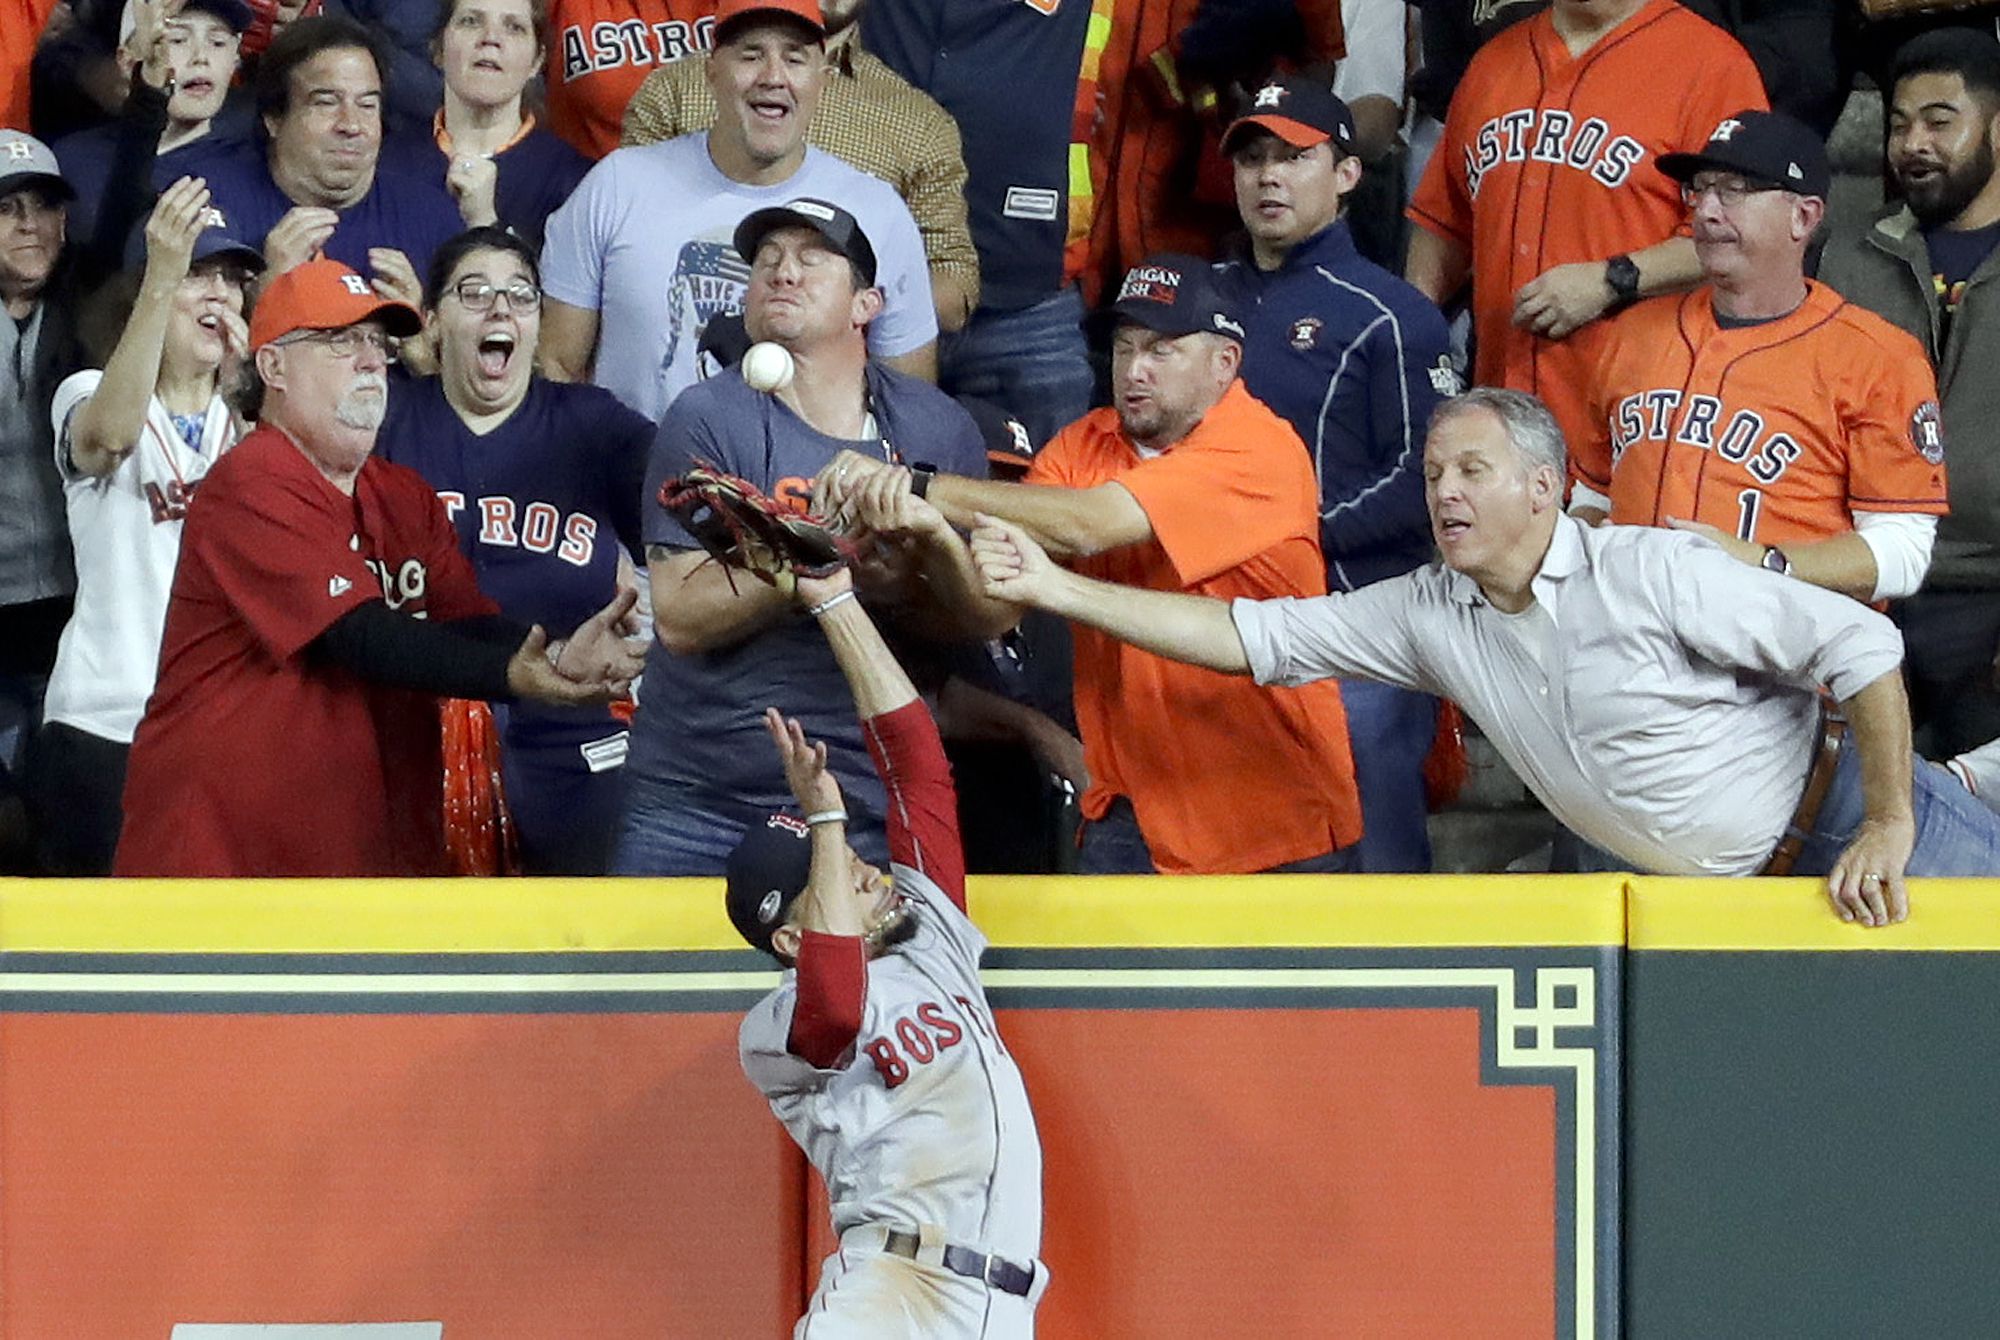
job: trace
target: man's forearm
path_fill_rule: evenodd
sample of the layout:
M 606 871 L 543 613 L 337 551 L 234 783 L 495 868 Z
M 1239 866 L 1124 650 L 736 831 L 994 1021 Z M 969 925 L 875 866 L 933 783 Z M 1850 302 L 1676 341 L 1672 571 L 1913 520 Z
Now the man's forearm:
M 1792 566 L 1792 576 L 1818 587 L 1839 592 L 1864 602 L 1873 601 L 1879 578 L 1878 566 L 1873 550 L 1858 532 L 1850 531 L 1823 540 L 1807 543 L 1786 543 L 1780 546 Z
M 1470 274 L 1470 254 L 1466 247 L 1454 240 L 1433 232 L 1421 225 L 1416 225 L 1411 230 L 1405 265 L 1405 279 L 1438 306 L 1443 307 L 1458 294 Z
M 1225 673 L 1249 674 L 1249 661 L 1226 601 L 1176 592 L 1153 591 L 1108 583 L 1063 570 L 1052 580 L 1041 606 L 1062 617 L 1100 630 L 1117 639 L 1162 656 Z
M 971 530 L 980 512 L 1021 525 L 1053 558 L 1066 559 L 1089 555 L 1149 538 L 1153 531 L 1143 508 L 1128 490 L 1115 484 L 1083 489 L 995 481 L 940 475 L 933 482 L 926 497 L 958 529 Z
M 1912 820 L 1912 773 L 1911 724 L 1907 698 L 1899 668 L 1881 676 L 1840 704 L 1854 735 L 1854 746 L 1859 756 L 1865 817 L 1870 821 Z
M 1677 235 L 1630 254 L 1639 271 L 1639 297 L 1646 298 L 1683 291 L 1692 287 L 1701 279 L 1702 272 L 1692 239 Z

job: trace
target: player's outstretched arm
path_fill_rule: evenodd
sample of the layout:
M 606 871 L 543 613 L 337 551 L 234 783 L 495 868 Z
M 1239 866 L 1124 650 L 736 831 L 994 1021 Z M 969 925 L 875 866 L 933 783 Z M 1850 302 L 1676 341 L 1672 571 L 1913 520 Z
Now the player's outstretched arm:
M 1014 524 L 981 514 L 970 539 L 973 558 L 988 596 L 1044 609 L 1156 654 L 1225 673 L 1248 674 L 1251 666 L 1226 601 L 1174 592 L 1151 591 L 1102 582 L 1059 567 L 1025 530 Z
M 851 571 L 843 568 L 824 578 L 798 578 L 797 601 L 818 623 L 853 696 L 857 714 L 863 721 L 900 709 L 918 699 L 914 685 L 855 596 Z
M 853 872 L 847 849 L 844 801 L 839 786 L 827 765 L 827 749 L 823 741 L 808 741 L 798 720 L 786 718 L 774 708 L 766 708 L 764 725 L 778 752 L 791 791 L 811 829 L 811 871 L 797 910 L 798 925 L 804 930 L 830 935 L 860 937 L 865 929 L 854 891 Z

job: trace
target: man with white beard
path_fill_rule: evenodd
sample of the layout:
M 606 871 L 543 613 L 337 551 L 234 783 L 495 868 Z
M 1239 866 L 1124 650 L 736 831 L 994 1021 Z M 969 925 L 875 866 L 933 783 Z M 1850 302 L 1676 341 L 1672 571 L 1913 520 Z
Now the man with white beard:
M 628 590 L 561 644 L 505 618 L 480 592 L 438 495 L 416 472 L 371 456 L 386 406 L 387 339 L 421 328 L 414 308 L 378 297 L 364 278 L 335 260 L 312 260 L 268 284 L 252 317 L 248 338 L 265 396 L 259 426 L 207 474 L 188 509 L 165 629 L 158 683 L 132 745 L 115 874 L 141 876 L 383 876 L 445 873 L 438 697 L 528 699 L 559 706 L 600 705 L 624 694 L 643 661 L 614 631 L 635 598 Z

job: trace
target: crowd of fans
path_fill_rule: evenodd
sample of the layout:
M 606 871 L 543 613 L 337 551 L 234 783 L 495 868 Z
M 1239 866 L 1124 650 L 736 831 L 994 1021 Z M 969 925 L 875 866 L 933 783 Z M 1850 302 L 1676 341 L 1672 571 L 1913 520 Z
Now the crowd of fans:
M 706 463 L 831 517 L 856 540 L 858 589 L 935 705 L 955 760 L 974 869 L 1203 872 L 1430 869 L 1426 819 L 1462 768 L 1461 707 L 1562 821 L 1556 866 L 1748 873 L 1836 869 L 1886 892 L 1911 872 L 2000 873 L 1981 836 L 1935 868 L 1910 807 L 2000 798 L 2000 447 L 1988 451 L 2000 213 L 2000 41 L 1976 26 L 1855 28 L 1830 6 L 1760 18 L 1678 1 L 1143 0 L 1100 22 L 1088 0 L 441 0 L 436 9 L 352 0 L 30 0 L 40 41 L 7 44 L 0 166 L 0 826 L 6 868 L 64 874 L 719 873 L 739 838 L 789 795 L 762 737 L 770 705 L 826 740 L 858 852 L 880 862 L 885 800 L 829 650 L 786 586 L 725 573 L 655 501 L 665 479 Z M 1826 135 L 1863 66 L 1884 98 L 1886 209 L 1829 225 Z M 1165 602 L 1149 630 L 1047 576 L 1046 559 L 1109 587 L 1370 611 L 1364 631 L 1244 612 L 1232 629 Z M 1692 531 L 1684 591 L 1639 580 L 1652 549 L 1594 539 L 1603 527 Z M 1455 602 L 1502 611 L 1523 594 L 1549 626 L 1436 633 Z M 773 389 L 752 387 L 738 362 L 759 343 L 789 355 Z M 1649 682 L 1645 638 L 1676 640 L 1695 665 Z M 1551 585 L 1602 560 L 1630 564 L 1604 595 Z M 1909 762 L 1910 728 L 1874 681 L 1906 683 L 1918 743 L 1947 767 Z M 436 528 L 405 510 L 417 476 L 438 502 Z M 1518 527 L 1482 488 L 1518 483 Z M 1895 911 L 1856 893 L 1844 909 L 1866 921 Z M 1827 829 L 1852 772 L 1846 832 Z

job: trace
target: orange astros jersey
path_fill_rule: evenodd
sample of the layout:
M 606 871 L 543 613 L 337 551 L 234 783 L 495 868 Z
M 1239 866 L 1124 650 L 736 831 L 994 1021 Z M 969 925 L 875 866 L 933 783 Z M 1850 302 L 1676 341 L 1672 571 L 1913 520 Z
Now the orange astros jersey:
M 550 129 L 594 160 L 619 147 L 624 109 L 654 66 L 711 48 L 716 0 L 551 0 L 549 21 L 550 45 L 546 65 Z
M 1587 431 L 1585 398 L 1608 322 L 1594 322 L 1559 342 L 1543 339 L 1511 326 L 1514 294 L 1556 264 L 1598 260 L 1643 249 L 1670 237 L 1686 220 L 1679 185 L 1656 170 L 1655 159 L 1663 153 L 1702 150 L 1715 126 L 1733 112 L 1768 106 L 1760 78 L 1748 55 L 1731 36 L 1670 0 L 1650 0 L 1580 56 L 1572 57 L 1547 12 L 1515 24 L 1481 47 L 1452 98 L 1442 136 L 1408 212 L 1415 223 L 1466 248 L 1471 259 L 1477 384 L 1528 390 L 1548 404 L 1573 444 Z
M 1805 303 L 1777 320 L 1733 329 L 1718 326 L 1709 287 L 1640 304 L 1615 326 L 1592 403 L 1595 454 L 1615 462 L 1608 480 L 1580 472 L 1586 484 L 1610 496 L 1613 522 L 1662 526 L 1668 518 L 1698 520 L 1761 545 L 1824 539 L 1854 528 L 1854 512 L 1944 513 L 1947 509 L 1943 441 L 1933 367 L 1912 336 L 1823 285 L 1811 282 Z

